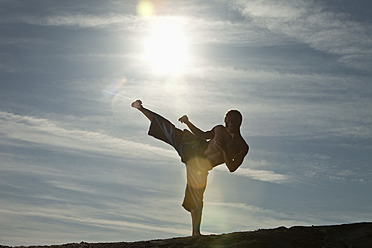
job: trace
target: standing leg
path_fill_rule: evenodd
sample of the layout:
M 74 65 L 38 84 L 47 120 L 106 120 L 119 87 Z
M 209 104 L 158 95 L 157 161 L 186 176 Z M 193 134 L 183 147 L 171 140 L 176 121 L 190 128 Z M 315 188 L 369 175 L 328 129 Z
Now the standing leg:
M 185 192 L 185 196 L 183 204 L 184 208 L 191 213 L 192 229 L 192 236 L 201 236 L 200 229 L 202 217 L 203 203 L 203 197 L 206 187 L 207 181 L 208 171 L 203 168 L 200 168 L 201 164 L 204 164 L 201 158 L 194 158 L 196 159 L 191 159 L 186 163 L 187 177 L 187 183 Z
M 200 229 L 202 213 L 202 207 L 197 207 L 193 209 L 191 209 L 192 227 L 192 236 L 201 236 Z
M 150 110 L 147 109 L 142 106 L 142 102 L 141 100 L 137 100 L 131 104 L 132 107 L 137 109 L 143 113 L 151 122 L 155 113 Z

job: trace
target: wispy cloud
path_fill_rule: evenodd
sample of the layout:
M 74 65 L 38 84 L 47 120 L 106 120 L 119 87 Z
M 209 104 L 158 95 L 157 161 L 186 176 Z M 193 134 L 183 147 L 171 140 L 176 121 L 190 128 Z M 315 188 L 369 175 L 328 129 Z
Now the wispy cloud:
M 246 230 L 254 230 L 258 228 L 271 228 L 280 226 L 284 226 L 288 227 L 301 225 L 302 226 L 308 226 L 316 224 L 333 224 L 356 222 L 355 216 L 353 220 L 347 211 L 327 211 L 319 212 L 307 211 L 306 213 L 293 211 L 283 211 L 260 207 L 255 206 L 244 203 L 234 202 L 210 202 L 205 206 L 206 212 L 203 220 L 206 227 L 212 232 L 228 232 Z M 365 212 L 359 215 L 358 220 L 364 220 L 369 214 Z
M 292 1 L 280 2 L 268 0 L 264 1 L 250 1 L 248 2 L 239 0 L 234 2 L 233 6 L 245 17 L 250 19 L 256 24 L 266 28 L 275 33 L 281 33 L 295 39 L 321 51 L 342 56 L 342 60 L 349 62 L 356 61 L 362 69 L 369 68 L 368 61 L 372 55 L 371 51 L 372 43 L 371 37 L 372 27 L 370 23 L 363 23 L 352 20 L 350 17 L 343 13 L 336 13 L 325 10 L 322 5 L 307 1 Z
M 60 26 L 84 28 L 95 28 L 113 26 L 117 28 L 130 30 L 138 33 L 150 28 L 149 24 L 159 19 L 167 19 L 185 24 L 190 35 L 198 43 L 210 43 L 233 44 L 268 45 L 298 42 L 304 43 L 315 49 L 332 54 L 340 55 L 343 61 L 358 61 L 362 67 L 372 55 L 371 51 L 372 43 L 371 39 L 372 25 L 368 23 L 364 23 L 353 20 L 346 14 L 332 12 L 325 9 L 321 4 L 307 1 L 288 1 L 279 3 L 271 0 L 261 1 L 245 1 L 237 0 L 228 3 L 232 9 L 241 14 L 246 20 L 229 21 L 225 19 L 210 18 L 207 9 L 203 9 L 206 18 L 201 18 L 197 15 L 191 17 L 173 16 L 155 16 L 150 19 L 144 19 L 134 14 L 120 14 L 116 13 L 102 14 L 89 14 L 83 13 L 68 14 L 64 13 L 48 15 L 42 17 L 29 15 L 8 17 L 1 22 L 21 22 L 34 25 L 49 26 Z
M 172 189 L 177 188 L 172 179 L 164 181 L 170 171 L 154 174 L 149 173 L 162 168 L 155 166 L 161 160 L 163 165 L 177 157 L 173 152 L 160 148 L 155 148 L 152 155 L 146 152 L 151 146 L 112 137 L 102 133 L 65 128 L 61 122 L 38 117 L 16 115 L 8 112 L 0 112 L 1 138 L 0 146 L 6 148 L 1 154 L 0 172 L 1 182 L 0 193 L 2 200 L 0 211 L 3 227 L 9 227 L 2 232 L 2 244 L 17 245 L 45 244 L 87 241 L 131 241 L 153 237 L 183 236 L 189 234 L 188 225 L 180 221 L 179 215 L 174 214 L 174 209 L 180 205 L 179 199 L 174 200 L 169 195 L 169 184 L 173 183 Z M 142 170 L 146 163 L 146 155 L 151 159 L 151 168 L 146 173 Z M 165 204 L 159 195 L 167 195 Z M 45 238 L 45 233 L 52 235 L 53 239 Z M 24 152 L 9 153 L 9 149 Z M 139 157 L 141 162 L 133 166 L 134 160 L 138 161 Z M 103 155 L 103 162 L 96 159 Z M 52 228 L 55 224 L 59 228 Z M 25 231 L 32 228 L 31 232 Z M 22 230 L 17 229 L 20 225 Z
M 242 69 L 226 66 L 211 66 L 200 69 L 205 73 L 203 79 L 195 79 L 191 81 L 202 82 L 198 85 L 190 83 L 196 89 L 194 95 L 203 98 L 206 105 L 213 105 L 215 112 L 207 113 L 208 118 L 212 121 L 216 113 L 226 111 L 226 106 L 239 108 L 247 121 L 248 131 L 255 135 L 271 136 L 284 135 L 314 136 L 321 135 L 332 135 L 352 137 L 371 137 L 371 114 L 364 106 L 371 106 L 370 96 L 372 92 L 368 88 L 362 86 L 367 83 L 365 77 L 356 75 L 349 76 L 334 74 L 298 72 L 290 72 L 282 73 L 274 70 L 256 69 Z M 224 101 L 216 101 L 216 99 L 224 99 Z
M 36 145 L 41 145 L 48 149 L 56 147 L 73 151 L 81 151 L 123 156 L 130 158 L 142 157 L 147 153 L 152 159 L 161 158 L 174 158 L 174 152 L 165 149 L 114 137 L 101 133 L 89 131 L 64 128 L 53 122 L 47 119 L 37 118 L 30 116 L 23 116 L 5 112 L 0 112 L 0 121 L 2 128 L 1 133 L 3 137 L 1 142 L 8 145 L 15 142 L 22 141 L 30 142 Z
M 263 181 L 277 183 L 283 183 L 290 182 L 291 180 L 290 176 L 277 173 L 273 171 L 264 170 L 260 170 L 245 168 L 241 168 L 237 171 L 237 175 L 239 175 L 258 180 Z
M 313 215 L 310 213 L 300 215 L 296 215 L 266 208 L 259 207 L 238 202 L 210 202 L 205 205 L 206 212 L 204 219 L 205 226 L 213 232 L 228 232 L 246 230 L 254 230 L 260 228 L 271 228 L 281 226 L 290 227 L 296 225 L 309 225 L 320 222 L 320 217 Z
M 136 21 L 138 21 L 135 16 L 125 15 L 103 15 L 81 14 L 57 14 L 55 15 L 48 15 L 43 17 L 39 17 L 29 15 L 9 17 L 1 22 L 13 22 L 15 23 L 20 22 L 33 25 L 48 26 L 55 26 L 78 27 L 83 28 L 104 27 L 108 25 L 121 24 L 125 25 L 130 28 L 134 26 Z
M 169 227 L 152 226 L 152 225 L 126 221 L 122 220 L 110 220 L 103 218 L 94 218 L 85 216 L 81 216 L 82 212 L 74 213 L 71 208 L 67 209 L 55 209 L 38 207 L 34 209 L 26 209 L 26 205 L 25 208 L 14 210 L 0 210 L 1 213 L 4 213 L 19 216 L 25 216 L 31 218 L 45 218 L 56 221 L 68 222 L 72 225 L 81 224 L 99 227 L 112 229 L 118 231 L 122 230 L 126 231 L 130 229 L 135 229 L 138 231 L 145 231 L 149 230 L 153 231 L 169 233 L 173 234 L 182 235 L 189 232 L 189 230 Z M 94 211 L 94 209 L 90 209 L 90 211 Z M 13 207 L 17 207 L 14 204 Z
M 273 171 L 267 170 L 260 170 L 256 169 L 246 168 L 242 167 L 244 168 L 239 168 L 235 173 L 234 171 L 234 175 L 242 176 L 256 180 L 267 182 L 282 184 L 283 183 L 288 183 L 292 182 L 292 180 L 290 176 L 277 173 Z M 219 166 L 214 169 L 216 170 L 223 171 L 227 172 L 227 169 L 223 166 Z M 252 162 L 248 161 L 247 163 L 248 165 Z
M 111 13 L 112 14 L 89 14 L 83 13 L 71 14 L 57 13 L 52 15 L 38 16 L 27 15 L 7 17 L 0 21 L 4 23 L 23 23 L 40 26 L 61 27 L 105 29 L 120 30 L 129 31 L 136 34 L 144 34 L 144 32 L 150 32 L 154 25 L 159 22 L 169 22 L 176 23 L 184 28 L 185 33 L 189 39 L 189 43 L 196 44 L 207 44 L 211 43 L 220 44 L 234 44 L 239 45 L 244 44 L 248 44 L 252 46 L 266 46 L 276 44 L 285 44 L 292 41 L 283 35 L 279 35 L 261 27 L 256 25 L 249 25 L 245 22 L 233 22 L 222 19 L 208 19 L 208 13 L 205 13 L 205 18 L 189 16 L 177 16 L 173 15 L 167 16 L 155 16 L 145 19 L 136 15 L 127 15 Z
M 59 242 L 63 243 L 79 242 L 82 240 L 92 242 L 107 241 L 111 239 L 115 241 L 137 241 L 139 236 L 152 236 L 157 237 L 160 233 L 163 237 L 182 236 L 188 235 L 189 231 L 187 227 L 178 223 L 173 223 L 173 225 L 162 226 L 160 222 L 152 223 L 148 223 L 143 219 L 131 219 L 124 216 L 129 213 L 124 209 L 116 209 L 118 208 L 106 209 L 110 212 L 108 213 L 94 207 L 84 206 L 82 211 L 82 206 L 74 206 L 70 205 L 69 207 L 59 205 L 39 206 L 12 204 L 11 206 L 5 205 L 0 209 L 0 216 L 2 216 L 2 225 L 6 225 L 10 227 L 17 225 L 21 225 L 27 228 L 29 227 L 22 222 L 33 220 L 32 233 L 37 233 L 40 235 L 29 235 L 15 232 L 12 228 L 3 232 L 4 238 L 2 241 L 10 245 L 15 241 L 10 240 L 12 237 L 16 239 L 18 244 L 30 245 L 33 244 L 46 244 L 48 238 L 43 233 L 53 234 L 53 239 L 49 242 L 54 243 Z M 139 214 L 147 209 L 136 207 L 137 211 L 128 211 L 134 215 Z M 54 230 L 47 230 L 52 223 L 59 223 L 59 228 L 51 228 Z M 40 223 L 40 220 L 48 220 L 47 223 Z M 158 213 L 157 216 L 167 217 Z M 142 233 L 142 235 L 136 235 L 136 233 Z M 69 238 L 65 239 L 67 233 Z M 86 228 L 91 230 L 87 232 Z

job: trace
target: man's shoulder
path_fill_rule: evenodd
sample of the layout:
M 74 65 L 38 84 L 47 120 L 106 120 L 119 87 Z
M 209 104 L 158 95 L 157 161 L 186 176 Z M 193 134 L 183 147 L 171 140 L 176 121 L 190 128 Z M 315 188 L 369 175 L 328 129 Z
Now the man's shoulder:
M 223 125 L 217 125 L 213 127 L 212 131 L 215 131 L 213 132 L 218 133 L 226 129 L 225 128 Z
M 220 135 L 224 136 L 228 137 L 226 136 L 230 137 L 225 127 L 226 126 L 220 125 L 216 125 L 213 129 L 213 130 L 215 134 L 216 135 Z
M 213 130 L 214 129 L 223 128 L 226 128 L 222 125 L 221 124 L 214 126 Z

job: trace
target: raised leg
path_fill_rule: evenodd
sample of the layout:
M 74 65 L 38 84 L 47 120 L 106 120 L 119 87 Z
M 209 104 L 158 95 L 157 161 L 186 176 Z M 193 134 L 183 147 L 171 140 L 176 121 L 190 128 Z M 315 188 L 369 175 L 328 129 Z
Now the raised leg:
M 141 100 L 137 100 L 131 104 L 132 107 L 137 109 L 143 113 L 151 122 L 155 113 L 150 110 L 143 107 L 142 102 Z

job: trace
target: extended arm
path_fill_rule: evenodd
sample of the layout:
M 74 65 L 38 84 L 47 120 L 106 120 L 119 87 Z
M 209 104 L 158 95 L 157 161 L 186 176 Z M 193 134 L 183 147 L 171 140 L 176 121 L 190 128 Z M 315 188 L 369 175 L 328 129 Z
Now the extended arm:
M 202 139 L 209 139 L 213 138 L 214 134 L 213 130 L 209 131 L 203 131 L 201 130 L 192 123 L 191 123 L 186 115 L 185 115 L 178 119 L 181 123 L 185 123 L 193 134 Z

